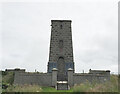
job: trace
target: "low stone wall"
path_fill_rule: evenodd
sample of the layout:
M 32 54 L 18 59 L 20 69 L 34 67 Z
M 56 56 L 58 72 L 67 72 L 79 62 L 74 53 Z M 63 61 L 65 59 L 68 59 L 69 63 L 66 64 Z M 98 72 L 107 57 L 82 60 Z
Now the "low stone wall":
M 56 87 L 57 85 L 57 70 L 58 69 L 54 68 L 52 69 L 52 73 L 35 73 L 37 72 L 32 73 L 21 71 L 15 71 L 14 82 L 14 84 L 22 85 L 25 84 L 29 84 L 34 85 L 34 84 L 42 86 L 51 86 Z M 97 73 L 99 72 L 91 73 L 92 72 L 88 73 L 75 73 L 74 74 L 73 69 L 69 68 L 71 69 L 68 69 L 68 78 L 67 83 L 69 87 L 71 87 L 75 85 L 75 84 L 79 84 L 84 83 L 87 81 L 92 82 L 98 82 L 102 83 L 106 81 L 109 81 L 110 79 L 110 73 L 109 71 L 107 72 L 102 73 L 102 72 Z M 62 85 L 63 85 L 63 87 L 67 85 L 61 84 L 58 84 L 58 88 L 59 86 L 61 89 Z
M 100 83 L 103 82 L 104 82 L 110 79 L 110 77 L 106 75 L 102 75 L 88 74 L 80 74 L 74 73 L 73 76 L 73 80 L 74 86 L 76 84 L 80 84 L 86 82 L 87 81 L 91 82 L 95 82 L 95 81 L 99 83 L 100 81 Z
M 32 84 L 37 84 L 41 86 L 51 86 L 52 84 L 52 74 L 50 73 L 35 73 L 21 72 L 15 72 L 14 84 L 22 85 L 25 84 L 29 84 L 34 85 Z

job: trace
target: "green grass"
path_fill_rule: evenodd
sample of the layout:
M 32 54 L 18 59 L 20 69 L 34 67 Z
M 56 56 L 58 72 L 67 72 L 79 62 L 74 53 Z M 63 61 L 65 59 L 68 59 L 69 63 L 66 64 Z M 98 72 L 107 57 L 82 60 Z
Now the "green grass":
M 72 89 L 68 90 L 56 90 L 55 88 L 49 87 L 42 87 L 42 92 L 72 92 L 73 90 Z
M 5 92 L 42 92 L 42 88 L 40 86 L 36 85 L 18 85 L 14 86 L 16 85 L 12 85 L 10 86 L 6 89 L 2 91 Z
M 71 90 L 56 90 L 55 88 L 49 87 L 43 87 L 36 85 L 18 85 L 14 86 L 16 85 L 12 85 L 10 86 L 6 89 L 3 89 L 3 92 L 73 92 L 71 88 Z
M 4 73 L 3 77 L 3 81 L 2 82 L 8 85 L 8 88 L 7 89 L 3 89 L 3 92 L 118 92 L 118 76 L 116 75 L 111 75 L 110 81 L 103 83 L 99 83 L 99 84 L 95 82 L 93 83 L 92 84 L 86 81 L 85 83 L 73 86 L 70 90 L 56 90 L 55 88 L 51 87 L 44 87 L 37 85 L 12 85 L 13 81 L 14 74 L 12 73 Z

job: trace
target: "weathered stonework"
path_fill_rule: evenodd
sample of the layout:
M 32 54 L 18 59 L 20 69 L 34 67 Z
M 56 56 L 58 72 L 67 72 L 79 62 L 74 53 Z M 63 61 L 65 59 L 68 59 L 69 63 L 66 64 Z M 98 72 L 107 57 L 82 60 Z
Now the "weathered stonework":
M 50 47 L 49 58 L 48 67 L 48 71 L 49 73 L 52 72 L 53 67 L 54 68 L 58 68 L 58 72 L 60 67 L 64 68 L 60 71 L 66 71 L 67 73 L 68 68 L 72 68 L 74 70 L 73 52 L 72 41 L 71 23 L 71 20 L 52 20 L 51 23 L 52 23 L 51 26 L 51 34 Z M 59 59 L 61 60 L 62 57 L 63 59 L 63 64 L 59 64 Z
M 99 82 L 97 83 L 102 83 L 110 80 L 110 71 L 108 70 L 89 70 L 89 73 L 74 73 L 74 63 L 73 54 L 72 39 L 71 24 L 71 20 L 52 20 L 51 31 L 50 49 L 49 57 L 48 68 L 47 73 L 35 73 L 37 72 L 31 73 L 25 72 L 25 69 L 5 70 L 9 72 L 10 71 L 15 72 L 14 83 L 15 84 L 37 84 L 41 86 L 50 86 L 54 87 L 58 90 L 64 90 L 68 89 L 76 84 L 80 84 L 85 82 L 88 81 L 92 83 L 94 81 Z

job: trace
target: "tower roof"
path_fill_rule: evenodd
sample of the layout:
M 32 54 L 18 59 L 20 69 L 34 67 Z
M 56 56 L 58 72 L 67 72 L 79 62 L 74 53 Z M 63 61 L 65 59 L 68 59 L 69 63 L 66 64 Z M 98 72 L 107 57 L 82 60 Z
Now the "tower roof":
M 70 20 L 51 20 L 51 22 L 73 22 Z

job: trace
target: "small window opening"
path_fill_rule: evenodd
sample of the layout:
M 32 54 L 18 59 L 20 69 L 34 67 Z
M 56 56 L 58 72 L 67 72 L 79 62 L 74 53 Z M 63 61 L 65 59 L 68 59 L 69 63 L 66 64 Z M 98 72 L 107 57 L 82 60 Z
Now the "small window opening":
M 62 29 L 62 25 L 60 25 L 61 30 Z
M 60 40 L 59 43 L 59 47 L 62 48 L 63 48 L 63 40 Z

